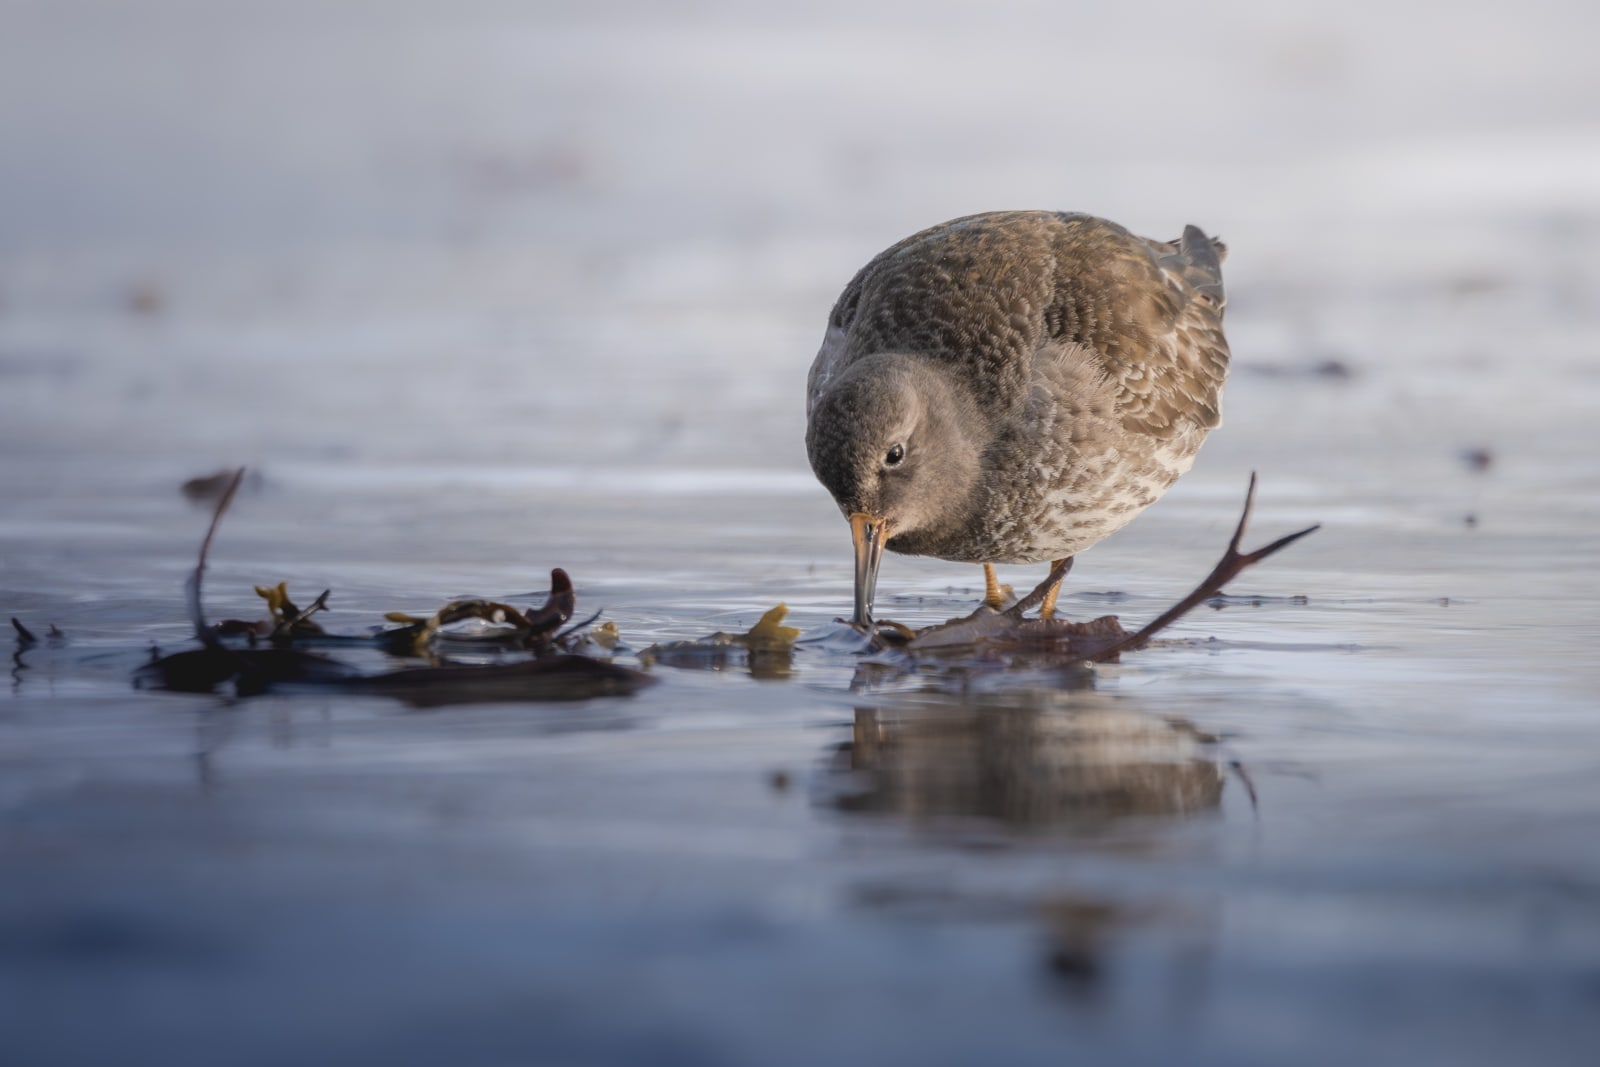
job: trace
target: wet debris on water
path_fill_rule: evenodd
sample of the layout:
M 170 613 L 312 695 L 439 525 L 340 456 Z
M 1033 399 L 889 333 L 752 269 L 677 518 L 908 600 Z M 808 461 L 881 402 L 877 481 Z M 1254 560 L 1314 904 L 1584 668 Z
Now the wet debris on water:
M 555 567 L 544 603 L 531 607 L 479 597 L 450 601 L 430 614 L 389 613 L 386 626 L 361 635 L 329 632 L 318 617 L 329 609 L 330 590 L 301 605 L 284 581 L 255 587 L 266 606 L 266 618 L 208 624 L 200 591 L 217 527 L 246 478 L 240 468 L 221 486 L 187 586 L 188 614 L 200 647 L 153 659 L 135 674 L 136 684 L 207 693 L 227 684 L 243 696 L 291 686 L 385 695 L 421 707 L 470 702 L 585 699 L 631 692 L 653 681 L 648 673 L 615 661 L 626 649 L 614 624 L 598 622 L 598 613 L 574 623 L 578 601 L 567 572 Z M 1130 632 L 1114 614 L 1085 621 L 1026 617 L 1043 598 L 1048 582 L 1001 611 L 981 607 L 969 616 L 918 629 L 882 620 L 869 630 L 840 624 L 827 634 L 807 636 L 804 647 L 870 655 L 859 664 L 856 689 L 916 674 L 954 678 L 958 674 L 1005 672 L 1008 679 L 1026 679 L 1029 672 L 1049 672 L 1052 688 L 1083 686 L 1093 663 L 1111 662 L 1150 643 L 1155 636 L 1201 604 L 1305 603 L 1305 598 L 1232 597 L 1223 588 L 1244 571 L 1319 528 L 1313 526 L 1246 553 L 1239 548 L 1252 510 L 1257 479 L 1252 475 L 1242 514 L 1223 556 L 1193 591 L 1145 625 Z M 747 671 L 759 680 L 791 677 L 800 630 L 784 624 L 789 609 L 778 603 L 746 631 L 652 645 L 637 653 L 640 666 Z M 351 647 L 426 663 L 374 674 L 328 654 Z M 19 647 L 38 639 L 16 619 Z M 482 663 L 485 657 L 515 657 L 515 662 Z
M 188 613 L 201 648 L 158 657 L 134 674 L 136 684 L 192 692 L 208 692 L 230 682 L 239 695 L 252 695 L 291 685 L 389 696 L 417 706 L 494 701 L 572 700 L 629 693 L 653 680 L 640 671 L 568 650 L 579 637 L 578 628 L 560 630 L 574 615 L 576 600 L 570 577 L 559 568 L 552 571 L 551 591 L 541 607 L 526 609 L 495 601 L 475 599 L 453 601 L 426 618 L 391 613 L 388 620 L 401 624 L 372 635 L 332 635 L 310 617 L 327 609 L 330 591 L 325 590 L 303 609 L 290 598 L 286 582 L 255 587 L 266 603 L 269 618 L 254 622 L 230 620 L 213 627 L 205 621 L 201 589 L 210 548 L 218 526 L 246 475 L 242 467 L 232 473 L 218 494 L 212 518 L 187 585 Z M 359 646 L 403 656 L 428 658 L 431 664 L 371 675 L 305 645 Z M 483 665 L 454 663 L 447 658 L 453 644 L 516 649 L 532 656 L 524 661 Z M 461 635 L 445 628 L 470 620 L 487 624 L 483 631 Z
M 357 676 L 359 671 L 324 655 L 290 647 L 234 648 L 219 643 L 217 646 L 185 651 L 152 658 L 151 662 L 135 672 L 135 686 L 199 693 L 212 691 L 230 682 L 238 696 L 260 695 L 274 687 L 294 683 L 315 685 L 337 683 Z
M 385 616 L 387 620 L 403 624 L 399 628 L 386 630 L 379 635 L 380 642 L 389 650 L 422 654 L 447 640 L 515 648 L 534 649 L 550 641 L 556 631 L 571 619 L 575 609 L 575 591 L 565 570 L 556 567 L 551 573 L 551 590 L 544 606 L 525 611 L 507 603 L 481 599 L 467 599 L 450 602 L 429 617 L 421 618 L 397 612 Z M 456 634 L 448 633 L 443 628 L 469 620 L 485 624 L 481 629 Z
M 1252 475 L 1240 520 L 1221 559 L 1194 590 L 1145 626 L 1130 632 L 1114 614 L 1083 621 L 1031 618 L 1024 614 L 1040 604 L 1051 579 L 1001 611 L 982 606 L 970 615 L 918 629 L 888 620 L 878 620 L 868 629 L 839 620 L 831 631 L 806 635 L 803 646 L 870 655 L 859 663 L 853 690 L 871 689 L 913 676 L 962 683 L 971 675 L 1004 672 L 1009 679 L 1027 681 L 1030 672 L 1047 672 L 1039 681 L 1051 688 L 1077 688 L 1092 685 L 1091 664 L 1117 661 L 1122 654 L 1143 648 L 1158 634 L 1203 603 L 1219 608 L 1233 605 L 1306 604 L 1307 597 L 1229 596 L 1223 588 L 1250 567 L 1320 528 L 1314 525 L 1248 553 L 1239 549 L 1255 499 L 1256 477 Z M 715 633 L 703 638 L 654 645 L 638 654 L 644 664 L 717 671 L 746 670 L 759 679 L 789 677 L 798 630 L 780 625 L 788 609 L 780 603 L 746 633 Z M 1106 600 L 1122 599 L 1121 593 L 1103 595 Z
M 919 657 L 959 655 L 971 657 L 972 653 L 1015 653 L 1053 664 L 1115 662 L 1124 653 L 1141 649 L 1161 632 L 1198 606 L 1223 598 L 1222 603 L 1254 602 L 1257 598 L 1226 598 L 1224 587 L 1244 571 L 1320 528 L 1313 526 L 1281 538 L 1251 553 L 1239 550 L 1253 506 L 1257 479 L 1252 473 L 1242 513 L 1226 551 L 1210 573 L 1186 596 L 1139 630 L 1127 631 L 1116 616 L 1107 615 L 1086 622 L 1025 617 L 1023 613 L 1038 603 L 1049 580 L 1016 604 L 999 611 L 983 607 L 968 616 L 916 631 L 892 622 L 876 622 L 871 633 L 873 647 L 880 651 L 899 651 L 915 660 Z
M 1084 622 L 1056 619 L 1027 618 L 981 608 L 972 615 L 915 631 L 908 639 L 904 627 L 897 627 L 887 635 L 890 646 L 899 645 L 913 652 L 926 652 L 967 647 L 986 642 L 1023 643 L 1041 641 L 1054 645 L 1064 642 L 1081 646 L 1123 640 L 1129 636 L 1117 616 L 1103 616 Z
M 651 646 L 640 653 L 641 662 L 684 668 L 715 670 L 746 669 L 756 678 L 781 678 L 791 674 L 794 645 L 800 634 L 800 629 L 782 624 L 789 608 L 781 603 L 763 614 L 756 624 L 744 633 L 717 632 L 700 639 L 673 642 Z
M 437 666 L 413 668 L 349 679 L 343 686 L 345 690 L 391 697 L 415 707 L 434 707 L 465 703 L 580 700 L 629 694 L 654 681 L 649 675 L 608 661 L 571 653 L 557 652 L 535 659 L 506 664 Z

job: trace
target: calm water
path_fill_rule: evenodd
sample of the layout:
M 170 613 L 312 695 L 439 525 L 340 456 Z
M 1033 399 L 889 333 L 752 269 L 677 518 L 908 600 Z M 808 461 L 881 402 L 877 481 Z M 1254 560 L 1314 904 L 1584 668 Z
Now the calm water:
M 700 11 L 694 24 L 656 24 L 639 12 L 409 4 L 381 22 L 357 6 L 241 5 L 226 25 L 175 1 L 134 23 L 97 4 L 21 5 L 0 49 L 0 116 L 10 137 L 0 281 L 0 613 L 67 635 L 15 653 L 0 708 L 0 1053 L 4 1063 L 348 1063 L 1285 1062 L 1586 1062 L 1600 1034 L 1600 466 L 1600 266 L 1600 94 L 1577 4 L 1467 21 L 1441 42 L 1424 12 L 1384 4 L 1384 40 L 1354 28 L 1376 12 L 1293 20 L 1231 4 L 1229 26 L 1018 7 L 997 22 L 952 8 L 908 37 L 903 13 Z M 1256 601 L 1191 615 L 1159 646 L 1088 674 L 1042 669 L 888 679 L 828 642 L 801 646 L 786 677 L 656 668 L 660 683 L 629 699 L 413 711 L 388 700 L 300 695 L 238 701 L 133 690 L 128 679 L 152 646 L 186 647 L 182 584 L 207 519 L 177 491 L 184 479 L 243 461 L 262 473 L 221 528 L 206 589 L 212 617 L 259 614 L 253 583 L 333 590 L 329 627 L 349 631 L 462 594 L 533 600 L 559 565 L 632 647 L 745 627 L 780 600 L 815 634 L 850 607 L 848 529 L 804 466 L 801 388 L 831 298 L 866 256 L 924 223 L 1000 205 L 1087 208 L 1159 234 L 1200 222 L 1228 238 L 1234 372 L 1223 426 L 1164 502 L 1078 563 L 1062 603 L 1073 615 L 1149 619 L 1205 574 L 1228 538 L 1250 470 L 1262 476 L 1252 543 L 1319 520 L 1325 529 L 1235 583 Z M 890 557 L 879 590 L 884 613 L 915 625 L 966 612 L 981 593 L 978 568 Z M 1089 85 L 1137 65 L 1144 82 L 1062 122 L 1058 42 L 1082 37 L 1118 43 L 1076 58 Z M 1219 57 L 1204 124 L 1182 107 L 1193 71 L 1146 62 L 1182 48 Z M 95 74 L 61 84 L 51 109 L 27 103 L 64 62 Z

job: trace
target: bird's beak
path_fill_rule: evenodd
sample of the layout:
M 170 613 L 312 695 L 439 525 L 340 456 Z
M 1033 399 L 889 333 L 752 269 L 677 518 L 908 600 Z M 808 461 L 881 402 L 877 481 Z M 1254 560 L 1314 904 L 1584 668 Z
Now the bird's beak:
M 860 512 L 850 515 L 855 554 L 854 624 L 869 627 L 872 623 L 872 610 L 879 565 L 885 544 L 890 535 L 890 526 L 886 519 Z

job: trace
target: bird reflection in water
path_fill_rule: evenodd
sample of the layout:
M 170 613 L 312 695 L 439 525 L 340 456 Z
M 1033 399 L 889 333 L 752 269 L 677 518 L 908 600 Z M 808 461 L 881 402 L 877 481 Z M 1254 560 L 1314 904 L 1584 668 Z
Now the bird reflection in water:
M 1116 697 L 1092 692 L 1035 692 L 986 697 L 982 703 L 936 694 L 902 694 L 855 710 L 851 739 L 837 746 L 829 803 L 839 811 L 906 821 L 922 841 L 938 846 L 988 844 L 1002 850 L 1015 846 L 1036 859 L 1041 853 L 1068 866 L 1045 885 L 1019 875 L 1002 857 L 957 868 L 954 879 L 904 879 L 861 887 L 857 902 L 876 909 L 935 918 L 1035 923 L 1043 932 L 1042 971 L 1075 1001 L 1099 1002 L 1120 947 L 1136 937 L 1151 937 L 1171 951 L 1165 972 L 1175 1007 L 1192 1006 L 1200 995 L 1219 902 L 1206 893 L 1175 891 L 1167 873 L 1149 884 L 1138 864 L 1146 858 L 1193 860 L 1192 850 L 1168 847 L 1194 838 L 1173 833 L 1174 821 L 1219 813 L 1229 774 L 1217 740 L 1186 720 L 1149 714 Z M 1082 884 L 1080 860 L 1096 855 L 1120 866 L 1115 888 Z
M 835 804 L 844 811 L 894 813 L 914 819 L 988 819 L 1012 826 L 1091 830 L 1128 816 L 1182 816 L 1218 809 L 1227 775 L 1216 754 L 1216 740 L 1184 720 L 1160 718 L 1100 700 L 1075 708 L 939 702 L 856 708 L 852 739 L 838 753 L 859 788 L 839 793 Z

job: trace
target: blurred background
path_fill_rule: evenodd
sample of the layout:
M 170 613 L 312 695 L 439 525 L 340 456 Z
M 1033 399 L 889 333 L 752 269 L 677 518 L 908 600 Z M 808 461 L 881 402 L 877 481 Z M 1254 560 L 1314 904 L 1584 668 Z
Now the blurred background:
M 18 647 L 0 712 L 0 1058 L 9 1063 L 574 1063 L 1059 1062 L 1064 1051 L 1105 1063 L 1584 1062 L 1600 1036 L 1600 810 L 1599 633 L 1600 9 L 1590 0 L 1143 3 L 362 0 L 0 0 L 0 610 L 67 636 Z M 413 713 L 381 700 L 286 694 L 243 702 L 128 689 L 147 649 L 191 640 L 180 592 L 206 517 L 178 492 L 183 480 L 242 462 L 260 471 L 217 538 L 205 597 L 214 617 L 260 615 L 253 583 L 333 590 L 329 629 L 347 632 L 466 593 L 537 602 L 552 565 L 573 573 L 581 615 L 603 607 L 629 646 L 743 629 L 781 599 L 801 627 L 823 627 L 850 604 L 847 529 L 805 465 L 802 386 L 835 294 L 872 254 L 932 222 L 1000 207 L 1086 210 L 1162 238 L 1192 222 L 1226 239 L 1232 367 L 1223 426 L 1163 503 L 1077 565 L 1063 602 L 1068 613 L 1149 619 L 1203 574 L 1231 532 L 1248 472 L 1263 474 L 1254 540 L 1322 520 L 1326 528 L 1240 581 L 1242 599 L 1185 620 L 1169 645 L 1090 676 L 997 673 L 969 691 L 915 678 L 875 693 L 847 648 L 803 647 L 778 680 L 665 668 L 638 698 Z M 966 612 L 979 594 L 978 568 L 891 557 L 879 588 L 884 612 L 915 625 Z
M 1097 5 L 1066 3 L 598 3 L 7 0 L 0 42 L 0 379 L 5 451 L 37 459 L 90 446 L 205 462 L 382 457 L 399 462 L 662 464 L 803 469 L 801 383 L 834 295 L 871 253 L 932 222 L 984 209 L 1034 207 L 1090 211 L 1159 237 L 1194 221 L 1230 241 L 1231 332 L 1238 361 L 1402 372 L 1387 394 L 1426 393 L 1333 430 L 1293 417 L 1259 429 L 1346 447 L 1432 434 L 1445 447 L 1528 428 L 1501 403 L 1538 405 L 1541 421 L 1588 410 L 1596 395 L 1541 397 L 1523 368 L 1586 359 L 1594 339 L 1594 244 L 1600 231 L 1600 88 L 1588 50 L 1600 14 L 1578 1 L 1464 5 L 1442 20 L 1430 3 Z M 1229 419 L 1267 422 L 1272 413 L 1236 400 Z M 1551 319 L 1585 324 L 1578 353 L 1570 330 L 1552 337 Z M 1441 377 L 1488 374 L 1467 388 Z

